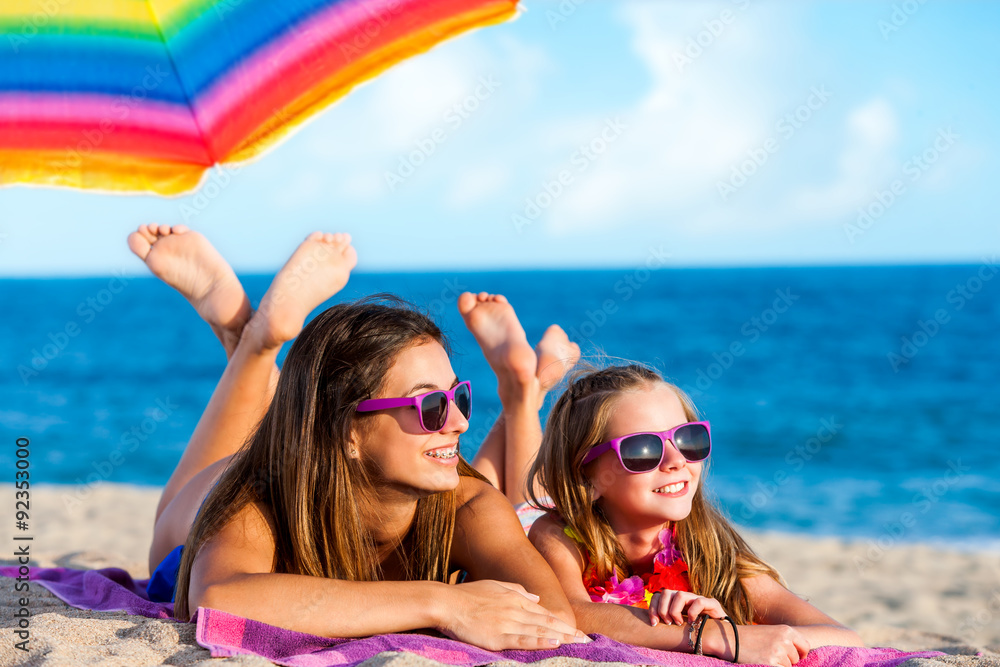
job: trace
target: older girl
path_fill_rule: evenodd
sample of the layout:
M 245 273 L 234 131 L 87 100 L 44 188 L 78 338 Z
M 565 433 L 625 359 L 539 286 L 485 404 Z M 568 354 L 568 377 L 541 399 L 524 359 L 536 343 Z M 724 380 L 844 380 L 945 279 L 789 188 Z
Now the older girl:
M 398 301 L 375 299 L 333 306 L 302 328 L 308 313 L 343 287 L 357 259 L 348 235 L 312 233 L 278 273 L 254 314 L 233 272 L 203 237 L 184 228 L 145 225 L 129 237 L 129 245 L 157 275 L 183 293 L 225 344 L 230 361 L 160 501 L 150 555 L 154 579 L 172 593 L 171 575 L 177 571 L 175 614 L 184 619 L 202 605 L 311 634 L 346 637 L 428 628 L 485 648 L 550 648 L 565 642 L 586 641 L 552 572 L 526 539 L 508 502 L 467 465 L 458 454 L 458 438 L 468 427 L 472 389 L 453 372 L 443 334 L 429 319 Z M 295 338 L 280 375 L 274 363 L 282 344 Z M 467 572 L 466 584 L 447 585 L 458 571 Z

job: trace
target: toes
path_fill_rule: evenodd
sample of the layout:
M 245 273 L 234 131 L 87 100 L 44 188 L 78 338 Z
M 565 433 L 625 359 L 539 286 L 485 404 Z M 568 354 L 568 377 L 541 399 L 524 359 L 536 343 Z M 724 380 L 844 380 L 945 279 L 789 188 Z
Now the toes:
M 161 224 L 158 228 L 158 232 L 161 236 L 165 236 L 171 234 L 171 227 L 165 224 Z
M 474 308 L 477 302 L 477 296 L 469 292 L 464 292 L 459 296 L 457 304 L 460 312 L 463 316 L 469 314 Z
M 145 260 L 151 249 L 151 243 L 143 233 L 140 231 L 130 234 L 127 238 L 127 242 L 129 249 L 141 259 Z
M 305 240 L 318 240 L 323 237 L 323 233 L 319 231 L 314 231 L 307 236 Z
M 172 227 L 172 233 L 177 234 L 182 234 L 186 233 L 190 231 L 188 227 L 184 225 L 176 225 Z
M 150 229 L 151 225 L 141 225 L 138 229 L 137 233 L 143 237 L 150 245 L 157 240 L 157 236 L 156 232 Z

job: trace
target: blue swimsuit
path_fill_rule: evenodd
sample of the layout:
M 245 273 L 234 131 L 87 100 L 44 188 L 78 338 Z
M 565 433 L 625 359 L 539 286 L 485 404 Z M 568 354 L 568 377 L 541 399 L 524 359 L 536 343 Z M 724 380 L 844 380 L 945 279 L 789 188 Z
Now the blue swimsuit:
M 178 545 L 157 566 L 151 575 L 146 590 L 149 600 L 155 602 L 174 602 L 179 571 L 184 545 Z M 207 498 L 207 493 L 194 517 L 196 521 L 202 509 Z M 216 481 L 208 492 L 212 492 L 219 481 Z

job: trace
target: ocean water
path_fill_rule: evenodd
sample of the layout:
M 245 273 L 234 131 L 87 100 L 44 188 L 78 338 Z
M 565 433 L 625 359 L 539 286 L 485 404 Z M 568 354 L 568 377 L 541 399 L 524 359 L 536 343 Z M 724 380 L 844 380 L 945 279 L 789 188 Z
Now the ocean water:
M 735 523 L 752 528 L 863 538 L 882 550 L 898 542 L 944 542 L 961 547 L 1000 549 L 1000 372 L 1000 282 L 990 264 L 963 266 L 746 269 L 687 269 L 462 273 L 358 274 L 333 302 L 390 290 L 427 309 L 453 340 L 455 371 L 475 385 L 474 414 L 461 446 L 466 457 L 474 454 L 499 410 L 493 376 L 457 313 L 455 301 L 462 290 L 504 292 L 515 306 L 532 342 L 553 322 L 562 325 L 592 359 L 629 359 L 650 363 L 689 392 L 712 425 L 715 446 L 706 485 Z M 14 480 L 14 439 L 29 437 L 34 483 L 77 484 L 97 481 L 157 485 L 165 483 L 223 370 L 226 356 L 212 333 L 180 296 L 137 268 L 135 275 L 86 279 L 0 280 L 0 443 L 0 479 Z M 266 289 L 271 276 L 240 276 L 255 305 Z

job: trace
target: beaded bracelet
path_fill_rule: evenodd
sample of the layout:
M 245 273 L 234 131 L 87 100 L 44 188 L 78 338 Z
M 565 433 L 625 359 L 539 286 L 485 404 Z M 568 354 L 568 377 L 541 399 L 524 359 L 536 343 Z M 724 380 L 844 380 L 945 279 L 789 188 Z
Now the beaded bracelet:
M 695 642 L 695 655 L 703 655 L 702 644 L 702 638 L 704 630 L 707 624 L 708 618 L 706 615 L 699 618 L 700 623 Z
M 689 650 L 693 655 L 695 652 L 695 643 L 694 639 L 695 629 L 699 622 L 704 620 L 700 617 L 688 623 L 687 634 L 687 642 Z

